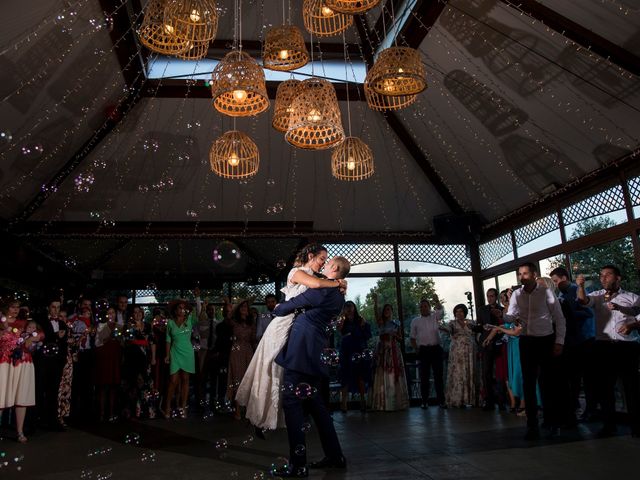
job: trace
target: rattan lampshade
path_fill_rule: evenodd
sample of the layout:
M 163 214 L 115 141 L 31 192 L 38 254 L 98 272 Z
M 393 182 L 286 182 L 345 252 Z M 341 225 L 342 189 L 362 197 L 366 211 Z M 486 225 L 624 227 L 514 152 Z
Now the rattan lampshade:
M 303 36 L 299 29 L 292 25 L 283 25 L 271 28 L 267 32 L 263 52 L 263 62 L 264 68 L 281 71 L 288 71 L 297 69 L 307 64 L 309 60 L 309 54 L 306 47 Z
M 380 3 L 380 0 L 324 0 L 327 7 L 337 12 L 353 15 L 365 12 L 369 10 Z
M 299 80 L 291 79 L 280 83 L 277 89 L 274 109 L 274 113 L 272 121 L 272 127 L 281 132 L 286 132 L 288 128 L 290 114 L 292 110 L 291 105 L 293 99 L 301 82 Z
M 208 40 L 203 42 L 188 42 L 189 46 L 186 50 L 176 55 L 179 58 L 191 60 L 202 59 L 207 55 L 210 43 Z
M 264 71 L 252 57 L 243 51 L 235 50 L 225 55 L 215 68 L 212 75 L 212 87 L 213 105 L 220 112 L 227 115 L 237 117 L 257 115 L 269 108 L 269 100 L 266 88 Z
M 371 149 L 359 138 L 349 136 L 332 151 L 331 162 L 332 173 L 334 177 L 341 180 L 352 181 L 362 180 L 368 178 L 374 174 L 374 168 L 373 155 Z
M 402 95 L 414 95 L 423 91 L 427 86 L 425 70 L 418 51 L 408 47 L 394 47 L 386 48 L 381 52 L 376 62 L 367 75 L 366 80 L 372 90 L 381 95 L 397 96 Z
M 401 109 L 409 106 L 415 102 L 417 98 L 417 95 L 403 95 L 395 96 L 381 95 L 371 89 L 368 83 L 365 82 L 364 87 L 365 98 L 370 108 L 375 111 L 392 111 Z
M 308 31 L 316 35 L 323 37 L 333 36 L 339 34 L 353 24 L 353 16 L 340 13 L 332 10 L 324 2 L 324 0 L 304 0 L 303 9 L 303 19 L 305 27 Z
M 166 0 L 149 0 L 144 11 L 144 19 L 138 31 L 138 36 L 141 43 L 151 51 L 166 55 L 177 55 L 188 49 L 189 41 L 179 39 L 173 32 L 173 26 L 164 24 L 164 13 Z
M 259 152 L 255 143 L 245 134 L 237 130 L 233 130 L 225 133 L 212 144 L 209 155 L 211 168 L 214 173 L 224 178 L 241 179 L 251 177 L 257 173 L 259 165 Z
M 164 14 L 164 22 L 178 38 L 196 45 L 212 41 L 217 33 L 218 23 L 218 16 L 215 0 L 168 0 L 165 7 Z
M 285 135 L 285 140 L 292 145 L 305 149 L 325 149 L 333 147 L 344 139 L 344 132 L 341 122 L 341 115 L 334 87 L 329 81 L 315 77 L 302 81 L 291 104 L 291 111 L 289 121 L 289 126 Z

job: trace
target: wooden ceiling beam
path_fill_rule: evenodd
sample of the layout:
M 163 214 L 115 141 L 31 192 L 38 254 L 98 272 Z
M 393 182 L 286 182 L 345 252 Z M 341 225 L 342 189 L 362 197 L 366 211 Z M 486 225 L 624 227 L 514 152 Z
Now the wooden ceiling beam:
M 640 75 L 640 57 L 564 16 L 535 0 L 500 0 L 506 5 L 521 11 L 571 40 L 583 48 L 595 53 L 603 58 L 635 75 Z

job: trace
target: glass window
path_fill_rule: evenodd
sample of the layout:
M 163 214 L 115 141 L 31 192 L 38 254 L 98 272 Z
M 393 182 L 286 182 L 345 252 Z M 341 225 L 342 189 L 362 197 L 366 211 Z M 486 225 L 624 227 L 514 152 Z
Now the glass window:
M 570 240 L 582 237 L 607 228 L 626 222 L 627 219 L 622 188 L 619 184 L 615 186 L 567 207 L 562 210 L 564 224 L 566 237 Z
M 338 255 L 346 257 L 351 263 L 351 273 L 386 273 L 395 271 L 393 245 L 389 244 L 326 244 L 329 258 Z
M 479 245 L 481 268 L 485 269 L 514 259 L 513 247 L 510 234 L 506 234 L 497 238 Z
M 621 269 L 622 277 L 622 289 L 634 292 L 640 292 L 640 281 L 634 260 L 633 249 L 631 238 L 627 236 L 611 242 L 594 246 L 584 250 L 572 253 L 570 257 L 571 264 L 574 275 L 583 274 L 587 277 L 587 290 L 590 291 L 600 289 L 599 276 L 600 267 L 609 264 L 614 265 Z
M 559 255 L 557 256 L 551 257 L 539 260 L 539 265 L 540 275 L 545 277 L 549 277 L 552 270 L 558 267 L 562 267 L 566 268 L 564 261 L 564 255 Z
M 468 247 L 462 244 L 400 244 L 398 247 L 398 256 L 400 271 L 405 272 L 468 272 L 472 269 Z
M 497 285 L 497 281 L 496 277 L 493 277 L 483 280 L 483 293 L 487 291 L 488 289 L 493 288 L 498 288 Z
M 628 181 L 628 186 L 630 198 L 633 209 L 634 218 L 640 218 L 640 176 L 636 176 L 638 177 L 633 178 Z
M 499 292 L 503 290 L 508 289 L 509 287 L 517 285 L 518 283 L 517 273 L 515 271 L 511 271 L 500 275 L 497 278 L 497 282 L 498 286 L 497 287 Z
M 518 255 L 521 257 L 561 243 L 561 239 L 559 226 L 559 222 L 557 212 L 534 221 L 523 227 L 518 228 L 514 231 Z

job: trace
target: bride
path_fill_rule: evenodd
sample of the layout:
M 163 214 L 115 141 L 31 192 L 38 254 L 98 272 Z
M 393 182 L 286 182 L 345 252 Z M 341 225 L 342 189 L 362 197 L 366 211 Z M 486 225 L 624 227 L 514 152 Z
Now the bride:
M 246 406 L 246 418 L 257 428 L 270 430 L 284 426 L 284 418 L 280 404 L 280 389 L 283 373 L 283 369 L 273 361 L 285 344 L 294 318 L 294 313 L 283 317 L 276 317 L 268 325 L 237 391 L 236 400 L 239 405 Z M 285 295 L 286 301 L 300 294 L 309 288 L 332 288 L 346 287 L 345 280 L 335 281 L 315 277 L 313 273 L 319 273 L 327 259 L 327 251 L 325 247 L 316 243 L 305 246 L 298 254 L 287 279 L 287 285 L 281 290 Z

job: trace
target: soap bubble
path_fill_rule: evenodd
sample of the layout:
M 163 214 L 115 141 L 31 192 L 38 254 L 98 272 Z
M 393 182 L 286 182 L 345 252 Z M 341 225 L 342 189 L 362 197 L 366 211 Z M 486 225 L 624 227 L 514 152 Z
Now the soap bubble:
M 124 442 L 125 444 L 132 445 L 139 445 L 140 443 L 141 438 L 139 434 L 134 432 L 125 435 Z
M 225 240 L 224 240 L 215 247 L 212 253 L 212 257 L 214 262 L 224 268 L 231 268 L 243 257 L 240 249 L 235 243 Z
M 337 366 L 339 363 L 339 353 L 336 349 L 330 348 L 325 348 L 321 355 L 321 360 L 324 365 L 331 366 Z

